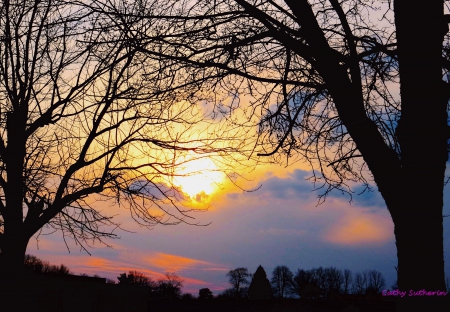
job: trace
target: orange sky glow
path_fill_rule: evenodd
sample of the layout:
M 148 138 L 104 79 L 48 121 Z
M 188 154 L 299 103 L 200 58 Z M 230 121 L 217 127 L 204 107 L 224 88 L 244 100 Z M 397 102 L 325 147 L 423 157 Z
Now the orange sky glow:
M 313 175 L 306 163 L 298 162 L 288 167 L 266 163 L 264 158 L 259 165 L 243 166 L 241 162 L 234 164 L 240 175 L 233 175 L 233 162 L 229 160 L 221 163 L 219 158 L 211 159 L 202 155 L 188 154 L 175 160 L 180 164 L 175 171 L 175 177 L 168 177 L 162 182 L 169 182 L 183 194 L 182 206 L 196 210 L 186 213 L 195 219 L 187 219 L 190 223 L 204 226 L 187 225 L 165 226 L 157 225 L 150 230 L 135 223 L 126 207 L 100 202 L 94 204 L 108 214 L 115 215 L 122 228 L 130 232 L 116 230 L 121 239 L 107 241 L 111 248 L 96 244 L 87 250 L 93 255 L 88 255 L 68 238 L 70 254 L 58 233 L 47 236 L 41 235 L 38 241 L 31 239 L 27 252 L 55 264 L 64 263 L 74 273 L 96 274 L 117 281 L 117 276 L 131 270 L 141 271 L 154 280 L 160 279 L 168 272 L 175 273 L 184 280 L 183 291 L 196 295 L 201 288 L 208 287 L 216 294 L 230 287 L 226 274 L 229 270 L 239 267 L 247 267 L 252 274 L 260 264 L 264 267 L 269 278 L 274 267 L 278 265 L 286 265 L 293 271 L 321 266 L 334 266 L 340 269 L 349 269 L 356 273 L 368 269 L 382 270 L 390 286 L 395 279 L 396 254 L 392 222 L 383 200 L 376 190 L 359 195 L 360 185 L 351 185 L 356 190 L 351 201 L 349 196 L 337 192 L 331 193 L 323 204 L 318 205 L 318 196 L 322 190 L 314 190 L 319 187 L 306 179 Z M 446 249 L 450 248 L 448 232 Z

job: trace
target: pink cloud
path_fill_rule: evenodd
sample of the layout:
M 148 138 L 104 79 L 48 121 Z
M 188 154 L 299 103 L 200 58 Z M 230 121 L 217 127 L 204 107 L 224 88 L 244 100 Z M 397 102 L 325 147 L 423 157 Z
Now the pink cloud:
M 342 217 L 336 222 L 331 225 L 328 231 L 326 231 L 324 237 L 326 241 L 340 245 L 353 245 L 382 244 L 392 240 L 393 233 L 392 222 L 386 214 L 363 213 L 363 212 L 358 213 L 354 211 L 354 214 L 349 214 Z

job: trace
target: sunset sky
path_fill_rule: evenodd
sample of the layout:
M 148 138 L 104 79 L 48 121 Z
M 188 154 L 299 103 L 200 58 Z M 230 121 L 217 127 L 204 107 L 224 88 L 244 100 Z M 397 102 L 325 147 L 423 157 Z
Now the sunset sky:
M 208 288 L 216 295 L 230 287 L 226 273 L 243 266 L 253 273 L 262 264 L 270 280 L 274 268 L 282 264 L 292 270 L 333 267 L 355 273 L 374 269 L 382 272 L 388 289 L 396 282 L 397 256 L 393 223 L 383 199 L 373 183 L 368 191 L 364 185 L 346 181 L 351 194 L 334 190 L 323 201 L 324 185 L 314 183 L 310 178 L 321 173 L 311 171 L 309 164 L 322 170 L 343 170 L 331 178 L 351 177 L 355 181 L 373 180 L 347 130 L 376 126 L 391 153 L 399 153 L 402 140 L 397 140 L 401 105 L 394 46 L 393 11 L 385 0 L 377 12 L 368 6 L 356 16 L 352 1 L 344 3 L 355 35 L 332 24 L 341 16 L 316 14 L 331 48 L 322 54 L 322 44 L 310 43 L 295 15 L 270 10 L 271 20 L 280 17 L 281 35 L 251 18 L 230 8 L 235 17 L 228 17 L 226 4 L 208 8 L 209 2 L 172 1 L 87 1 L 53 3 L 25 1 L 23 6 L 13 6 L 18 13 L 4 15 L 5 30 L 0 35 L 0 75 L 4 81 L 0 85 L 0 134 L 7 146 L 0 162 L 5 177 L 0 194 L 11 209 L 22 208 L 14 203 L 17 182 L 24 181 L 24 213 L 29 213 L 23 228 L 32 233 L 62 209 L 69 217 L 57 220 L 29 241 L 27 253 L 56 265 L 63 264 L 75 274 L 99 275 L 116 281 L 119 275 L 132 270 L 142 272 L 154 280 L 164 278 L 164 273 L 176 273 L 183 281 L 183 292 L 197 296 L 200 288 Z M 162 213 L 157 205 L 149 208 L 145 199 L 153 198 L 158 189 L 175 193 L 177 207 L 187 213 L 184 222 L 174 225 L 143 226 L 122 199 L 138 199 L 142 215 Z M 120 226 L 98 229 L 116 234 L 118 239 L 105 239 L 105 243 L 86 241 L 82 246 L 51 227 L 59 226 L 67 234 L 73 228 L 58 224 L 59 220 L 79 221 L 98 217 L 84 212 L 88 204 Z M 359 112 L 344 122 L 353 111 L 341 106 L 331 103 L 337 89 L 350 85 L 364 88 L 360 94 L 349 89 L 350 108 L 364 102 L 368 124 Z M 444 197 L 444 244 L 446 274 L 450 279 L 450 188 L 447 184 Z M 289 166 L 271 163 L 273 159 L 256 157 L 257 153 L 282 152 L 295 154 Z M 27 149 L 23 171 L 17 171 L 11 151 L 22 151 L 20 140 Z M 349 80 L 341 83 L 325 70 L 330 63 L 338 69 L 342 78 L 347 74 L 345 67 L 352 63 Z M 304 56 L 283 38 L 292 31 L 295 41 L 307 47 Z M 361 84 L 355 80 L 354 53 L 361 61 Z M 108 192 L 109 202 L 105 197 L 86 195 L 98 190 Z M 168 202 L 161 207 L 183 218 Z M 14 123 L 24 119 L 22 111 L 28 113 L 26 124 Z M 324 12 L 319 1 L 312 11 Z M 164 218 L 167 223 L 181 221 L 176 218 Z M 334 60 L 325 60 L 329 52 Z M 378 48 L 385 44 L 388 52 Z M 301 153 L 310 159 L 299 159 Z M 450 177 L 450 165 L 445 176 Z
M 354 273 L 373 268 L 382 272 L 389 288 L 395 281 L 396 251 L 393 232 L 393 223 L 380 195 L 377 191 L 356 195 L 362 190 L 362 186 L 354 185 L 355 194 L 351 203 L 349 196 L 338 192 L 330 194 L 323 204 L 317 205 L 321 190 L 314 191 L 314 184 L 306 179 L 311 176 L 311 172 L 300 166 L 284 167 L 277 165 L 264 165 L 245 175 L 252 181 L 237 179 L 237 184 L 249 190 L 261 186 L 257 191 L 244 192 L 218 173 L 198 175 L 179 181 L 185 185 L 185 193 L 209 205 L 208 212 L 190 212 L 195 219 L 190 222 L 208 226 L 197 226 L 182 224 L 171 226 L 159 225 L 150 230 L 136 224 L 125 209 L 105 204 L 100 208 L 113 214 L 120 213 L 118 218 L 123 228 L 134 233 L 117 230 L 120 239 L 106 241 L 113 247 L 109 248 L 98 244 L 89 249 L 91 257 L 69 240 L 70 254 L 59 233 L 39 237 L 39 241 L 31 239 L 27 252 L 55 264 L 65 263 L 75 274 L 95 274 L 115 280 L 119 274 L 131 270 L 139 270 L 154 279 L 162 278 L 164 271 L 178 274 L 184 281 L 183 291 L 198 295 L 198 290 L 207 287 L 217 294 L 229 287 L 226 272 L 237 267 L 247 267 L 253 274 L 259 265 L 263 265 L 270 279 L 273 269 L 278 265 L 286 265 L 292 270 L 334 266 L 340 269 L 349 269 Z M 450 218 L 444 218 L 444 239 L 446 274 L 450 276 Z M 448 185 L 445 190 L 445 215 L 450 215 L 450 193 Z M 213 170 L 209 161 L 198 162 L 193 170 L 201 170 L 203 166 Z M 201 190 L 206 190 L 201 196 L 193 196 Z M 211 185 L 211 178 L 218 183 Z

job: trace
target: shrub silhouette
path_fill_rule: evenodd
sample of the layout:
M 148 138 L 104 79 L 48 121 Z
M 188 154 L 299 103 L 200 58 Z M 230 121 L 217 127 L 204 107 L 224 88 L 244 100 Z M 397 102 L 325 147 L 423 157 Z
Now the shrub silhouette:
M 199 295 L 198 299 L 204 300 L 207 299 L 213 299 L 213 294 L 210 290 L 209 288 L 203 288 L 199 290 Z

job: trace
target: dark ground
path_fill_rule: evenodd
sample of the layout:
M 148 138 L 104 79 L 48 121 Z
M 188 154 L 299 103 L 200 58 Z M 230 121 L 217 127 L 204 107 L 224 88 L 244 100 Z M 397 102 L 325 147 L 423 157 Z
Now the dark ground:
M 299 299 L 269 300 L 239 300 L 213 299 L 209 300 L 187 299 L 172 300 L 156 299 L 147 299 L 149 294 L 145 287 L 104 284 L 89 280 L 54 278 L 45 278 L 40 276 L 28 275 L 23 284 L 22 290 L 13 301 L 16 307 L 7 308 L 0 304 L 0 312 L 18 312 L 22 311 L 47 312 L 154 312 L 295 312 L 395 312 L 396 302 L 391 298 L 378 296 L 349 299 L 342 296 L 331 301 L 320 300 L 303 301 Z M 450 308 L 450 295 L 440 299 L 436 298 L 429 298 L 431 305 L 442 303 Z M 26 303 L 27 309 L 18 309 L 22 303 Z M 430 308 L 416 310 L 427 311 L 434 311 Z M 403 298 L 396 298 L 397 302 Z
M 348 304 L 336 302 L 304 302 L 296 299 L 274 300 L 253 301 L 247 300 L 226 300 L 215 299 L 211 300 L 183 300 L 171 301 L 149 300 L 148 312 L 189 312 L 193 311 L 198 312 L 295 312 L 373 312 L 395 312 L 395 302 L 363 302 L 355 303 L 354 306 L 360 310 L 352 309 Z

